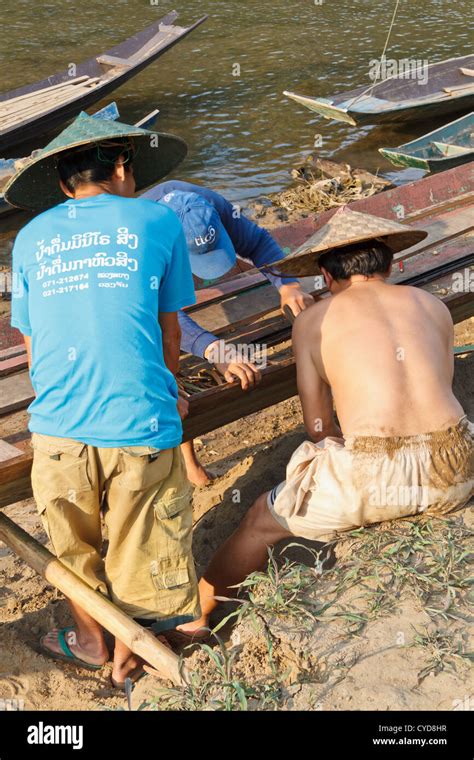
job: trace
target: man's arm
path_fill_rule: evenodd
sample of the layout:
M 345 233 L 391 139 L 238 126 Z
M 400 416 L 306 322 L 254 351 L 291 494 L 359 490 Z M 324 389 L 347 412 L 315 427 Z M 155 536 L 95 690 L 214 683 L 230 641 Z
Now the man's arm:
M 178 321 L 177 312 L 160 312 L 158 318 L 162 333 L 162 340 L 164 361 L 168 369 L 176 376 L 179 369 L 179 360 L 181 332 Z
M 179 324 L 181 331 L 181 351 L 206 359 L 206 351 L 209 345 L 219 340 L 215 335 L 203 328 L 186 313 L 182 311 L 178 311 L 178 318 Z
M 284 253 L 268 231 L 246 217 L 228 201 L 217 193 L 214 192 L 207 198 L 213 202 L 237 252 L 240 256 L 249 260 L 258 268 L 266 264 L 271 264 L 284 258 Z M 280 305 L 283 312 L 286 305 L 295 316 L 314 303 L 314 299 L 304 291 L 296 278 L 289 276 L 277 276 L 268 272 L 264 272 L 267 279 L 278 289 L 281 301 Z
M 26 350 L 27 356 L 27 360 L 29 369 L 31 369 L 32 362 L 31 353 L 31 336 L 27 335 L 23 335 Z
M 310 346 L 313 342 L 315 313 L 313 307 L 299 316 L 295 322 L 292 335 L 293 349 L 296 360 L 298 392 L 302 406 L 305 428 L 310 438 L 315 442 L 319 441 L 328 436 L 340 437 L 342 434 L 335 422 L 334 416 L 332 395 L 330 387 L 320 375 L 313 359 Z

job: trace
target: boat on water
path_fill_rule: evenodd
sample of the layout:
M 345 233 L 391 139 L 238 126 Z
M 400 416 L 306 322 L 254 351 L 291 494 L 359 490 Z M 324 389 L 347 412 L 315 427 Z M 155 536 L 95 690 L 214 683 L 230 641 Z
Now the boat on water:
M 4 151 L 16 145 L 37 137 L 69 120 L 101 99 L 130 79 L 185 37 L 205 21 L 207 16 L 201 18 L 189 27 L 183 27 L 173 24 L 179 14 L 173 11 L 123 42 L 75 67 L 74 75 L 67 69 L 37 82 L 0 94 L 0 151 Z
M 474 112 L 471 113 L 447 124 L 412 141 L 403 144 L 395 148 L 380 148 L 379 152 L 395 166 L 417 168 L 434 173 L 474 160 Z
M 20 158 L 0 159 L 0 217 L 10 213 L 21 212 L 21 210 L 8 204 L 3 195 L 3 189 L 22 162 L 26 161 L 29 157 Z M 118 108 L 114 101 L 92 115 L 93 118 L 104 120 L 117 120 L 120 115 Z M 156 120 L 159 114 L 159 110 L 155 109 L 134 124 L 145 129 L 152 127 Z M 34 156 L 36 152 L 35 150 L 30 157 Z
M 368 86 L 362 86 L 354 90 L 338 94 L 331 98 L 311 97 L 285 91 L 284 95 L 298 103 L 328 119 L 332 119 L 354 125 L 377 123 L 402 123 L 468 111 L 474 108 L 474 55 L 468 55 L 431 64 L 398 76 L 392 76 Z

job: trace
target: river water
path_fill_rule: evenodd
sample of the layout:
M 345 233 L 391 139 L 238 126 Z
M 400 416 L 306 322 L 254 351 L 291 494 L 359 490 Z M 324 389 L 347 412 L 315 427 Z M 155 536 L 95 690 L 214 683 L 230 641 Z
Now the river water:
M 241 202 L 279 190 L 288 184 L 288 169 L 313 148 L 315 135 L 322 135 L 321 156 L 389 174 L 394 170 L 377 152 L 377 147 L 395 145 L 429 130 L 433 124 L 422 124 L 396 131 L 388 126 L 358 128 L 324 120 L 282 96 L 283 89 L 325 96 L 369 82 L 369 61 L 381 55 L 396 0 L 322 0 L 322 5 L 310 0 L 215 1 L 179 0 L 71 0 L 2 0 L 1 91 L 34 81 L 105 50 L 176 8 L 180 15 L 178 23 L 188 25 L 205 13 L 210 17 L 204 25 L 108 98 L 117 100 L 124 121 L 134 121 L 157 106 L 161 112 L 157 128 L 181 135 L 189 145 L 189 155 L 174 176 L 204 183 Z M 473 4 L 465 0 L 401 0 L 387 57 L 427 59 L 429 63 L 471 52 L 473 33 L 469 26 Z

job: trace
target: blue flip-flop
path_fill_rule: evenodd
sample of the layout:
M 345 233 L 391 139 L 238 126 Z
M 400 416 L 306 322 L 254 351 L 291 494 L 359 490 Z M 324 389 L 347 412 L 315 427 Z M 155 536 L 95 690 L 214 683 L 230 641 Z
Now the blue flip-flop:
M 55 652 L 44 644 L 44 635 L 40 640 L 40 647 L 41 653 L 45 655 L 51 659 L 69 663 L 73 663 L 87 669 L 96 671 L 101 669 L 105 663 L 101 664 L 93 664 L 86 662 L 75 655 L 71 650 L 64 635 L 75 628 L 73 626 L 59 629 L 58 634 L 58 640 L 63 653 Z

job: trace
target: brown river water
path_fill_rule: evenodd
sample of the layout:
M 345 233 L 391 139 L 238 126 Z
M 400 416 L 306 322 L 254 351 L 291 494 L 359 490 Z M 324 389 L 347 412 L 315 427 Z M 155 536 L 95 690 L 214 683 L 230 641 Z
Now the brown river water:
M 313 0 L 261 0 L 257 3 L 234 0 L 154 0 L 50 0 L 46 2 L 2 0 L 2 41 L 0 45 L 0 84 L 3 91 L 34 81 L 105 50 L 174 9 L 180 13 L 178 23 L 188 25 L 207 12 L 209 19 L 204 25 L 96 107 L 116 99 L 123 121 L 134 121 L 157 106 L 161 112 L 156 128 L 181 135 L 188 142 L 189 155 L 173 176 L 203 183 L 244 204 L 253 198 L 280 190 L 289 184 L 289 169 L 313 149 L 315 135 L 321 135 L 320 156 L 373 170 L 400 181 L 419 176 L 419 172 L 398 172 L 376 152 L 378 147 L 396 145 L 434 128 L 433 123 L 421 123 L 400 129 L 389 126 L 359 128 L 325 120 L 284 97 L 283 89 L 328 97 L 337 92 L 369 82 L 369 61 L 381 55 L 396 0 L 322 0 L 321 5 Z M 471 52 L 473 33 L 471 20 L 472 4 L 466 0 L 401 0 L 386 56 L 437 61 Z M 6 263 L 8 240 L 27 218 L 17 215 L 9 221 L 0 221 L 0 262 Z M 240 76 L 234 76 L 237 63 L 240 67 Z

